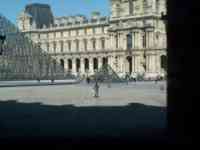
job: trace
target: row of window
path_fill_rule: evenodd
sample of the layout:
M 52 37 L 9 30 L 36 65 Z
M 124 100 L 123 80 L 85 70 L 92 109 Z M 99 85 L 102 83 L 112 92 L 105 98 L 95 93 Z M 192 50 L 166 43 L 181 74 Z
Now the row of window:
M 84 48 L 87 52 L 88 48 L 88 40 L 86 39 L 83 40 L 84 46 Z M 74 41 L 76 46 L 76 50 L 79 51 L 80 47 L 80 41 L 78 40 L 76 40 Z M 105 49 L 105 40 L 103 37 L 101 40 L 101 49 Z M 60 51 L 63 52 L 64 50 L 64 42 L 62 41 L 59 42 L 60 46 Z M 72 45 L 71 47 L 72 44 L 72 41 L 67 41 L 67 46 L 69 51 L 71 51 L 72 47 L 71 49 Z M 92 49 L 94 49 L 95 51 L 96 47 L 96 39 L 92 39 Z M 57 42 L 53 42 L 53 48 L 54 52 L 56 52 L 57 46 L 58 45 Z M 49 43 L 46 43 L 46 47 L 48 52 L 49 52 L 50 47 Z M 38 44 L 41 49 L 41 43 L 38 43 Z
M 53 38 L 54 38 L 58 37 L 55 35 L 59 33 L 61 38 L 62 36 L 63 38 L 64 32 L 68 34 L 67 35 L 68 37 L 73 36 L 77 36 L 81 35 L 81 34 L 80 30 L 76 29 L 78 30 L 70 30 L 62 32 L 58 33 L 60 32 L 54 32 L 53 34 Z M 84 30 L 83 33 L 85 35 L 89 35 L 89 30 L 92 29 L 92 34 L 96 34 L 97 32 L 97 28 L 98 28 L 100 27 L 95 28 L 95 27 L 91 28 L 86 28 L 82 30 Z M 101 27 L 101 33 L 105 33 L 105 28 L 103 27 Z M 52 33 L 47 33 L 46 36 L 48 39 L 50 35 L 48 35 Z M 38 34 L 38 39 L 41 39 L 41 34 Z M 74 31 L 74 34 L 71 33 Z
M 147 0 L 143 0 L 143 2 L 142 6 L 139 0 L 137 1 L 129 1 L 129 14 L 137 14 L 135 13 L 139 12 L 140 8 L 142 7 L 145 14 L 150 12 L 148 11 L 151 11 L 152 7 L 151 8 L 152 1 Z M 161 0 L 156 0 L 155 5 L 156 13 L 160 13 L 161 5 L 162 4 L 167 5 L 163 3 L 161 3 Z M 119 3 L 117 3 L 115 7 L 116 7 L 117 16 L 118 16 L 122 13 L 124 13 L 121 11 L 122 7 L 121 9 L 122 5 Z
M 135 47 L 134 46 L 133 40 L 134 36 L 130 33 L 126 35 L 126 40 L 127 38 L 126 42 L 127 41 L 126 45 L 127 43 L 127 49 L 131 49 Z M 147 48 L 147 44 L 146 39 L 147 41 L 146 36 L 146 31 L 142 36 L 142 44 L 143 48 Z M 118 40 L 119 40 L 118 36 L 116 34 L 115 38 L 116 40 L 116 48 L 119 48 Z
M 134 44 L 135 44 L 133 41 L 134 36 L 131 34 L 127 34 L 126 38 L 127 40 L 127 49 L 130 49 L 134 48 Z M 147 48 L 147 34 L 145 31 L 144 34 L 142 36 L 142 46 L 143 48 Z M 84 49 L 86 52 L 88 49 L 88 41 L 87 39 L 83 39 Z M 80 48 L 80 41 L 78 40 L 73 41 L 75 42 L 75 48 L 78 52 Z M 92 49 L 95 50 L 96 48 L 96 39 L 92 39 L 91 42 L 93 43 L 91 43 L 92 45 Z M 72 46 L 72 41 L 67 41 L 67 46 L 69 51 L 71 51 L 72 47 L 71 44 Z M 101 40 L 101 49 L 105 49 L 105 40 L 103 37 Z M 64 42 L 62 41 L 59 42 L 60 46 L 60 51 L 63 52 L 64 50 Z M 119 48 L 119 39 L 117 35 L 116 37 L 115 35 L 116 43 L 115 47 L 118 48 Z M 55 53 L 58 45 L 58 43 L 57 42 L 53 42 L 53 49 Z M 49 52 L 49 47 L 50 49 L 49 43 L 46 43 L 46 47 L 48 52 Z M 156 37 L 158 40 L 158 36 L 156 33 Z M 41 43 L 37 44 L 41 47 Z

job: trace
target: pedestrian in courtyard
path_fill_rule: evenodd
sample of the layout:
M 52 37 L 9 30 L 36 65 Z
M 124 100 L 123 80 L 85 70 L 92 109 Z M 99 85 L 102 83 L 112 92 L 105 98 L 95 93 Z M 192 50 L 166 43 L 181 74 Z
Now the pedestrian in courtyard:
M 90 84 L 90 78 L 88 77 L 86 78 L 87 84 Z
M 129 74 L 127 72 L 125 78 L 127 84 L 128 86 L 129 78 Z
M 54 83 L 54 78 L 52 78 L 51 81 L 51 83 Z
M 134 77 L 133 79 L 136 84 L 136 78 Z
M 40 78 L 38 76 L 37 80 L 39 84 L 40 82 Z
M 99 85 L 97 81 L 95 81 L 95 84 L 93 89 L 94 91 L 94 97 L 97 98 L 99 97 Z

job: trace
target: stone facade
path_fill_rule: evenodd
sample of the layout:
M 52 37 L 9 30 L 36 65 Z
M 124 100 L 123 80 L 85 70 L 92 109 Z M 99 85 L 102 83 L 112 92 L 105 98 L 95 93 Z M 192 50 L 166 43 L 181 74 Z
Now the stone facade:
M 88 19 L 83 15 L 60 17 L 54 17 L 54 23 L 47 28 L 44 24 L 42 28 L 38 28 L 36 25 L 37 20 L 34 20 L 30 13 L 23 11 L 18 18 L 18 28 L 27 35 L 33 42 L 37 44 L 63 67 L 63 72 L 70 72 L 74 74 L 86 74 L 91 75 L 104 64 L 107 63 L 122 77 L 126 72 L 132 74 L 137 73 L 149 75 L 154 74 L 163 74 L 164 70 L 161 65 L 161 60 L 166 54 L 166 30 L 164 21 L 161 18 L 161 13 L 166 14 L 166 0 L 110 0 L 111 15 L 108 17 L 102 17 L 99 12 L 93 12 L 90 19 Z

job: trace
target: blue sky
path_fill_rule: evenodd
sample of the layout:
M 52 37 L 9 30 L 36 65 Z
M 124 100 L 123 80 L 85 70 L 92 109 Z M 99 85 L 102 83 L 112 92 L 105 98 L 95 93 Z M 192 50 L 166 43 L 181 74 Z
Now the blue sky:
M 102 15 L 109 15 L 109 0 L 1 0 L 0 5 L 0 14 L 2 14 L 5 16 L 14 23 L 16 23 L 16 20 L 17 16 L 20 12 L 20 11 L 24 9 L 25 5 L 32 3 L 41 3 L 50 4 L 53 12 L 54 16 L 65 16 L 70 15 L 83 14 L 87 16 L 90 16 L 90 13 L 93 11 L 100 11 Z

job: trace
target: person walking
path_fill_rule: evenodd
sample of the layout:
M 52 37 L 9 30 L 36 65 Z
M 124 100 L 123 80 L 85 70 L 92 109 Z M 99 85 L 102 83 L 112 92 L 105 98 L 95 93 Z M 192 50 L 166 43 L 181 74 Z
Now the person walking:
M 99 85 L 97 81 L 96 80 L 94 87 L 94 97 L 97 98 L 99 97 Z
M 88 76 L 86 79 L 87 84 L 91 83 L 90 82 L 90 78 Z
M 127 85 L 128 85 L 129 80 L 129 76 L 127 72 L 125 78 Z
M 133 78 L 133 79 L 136 84 L 136 77 Z

